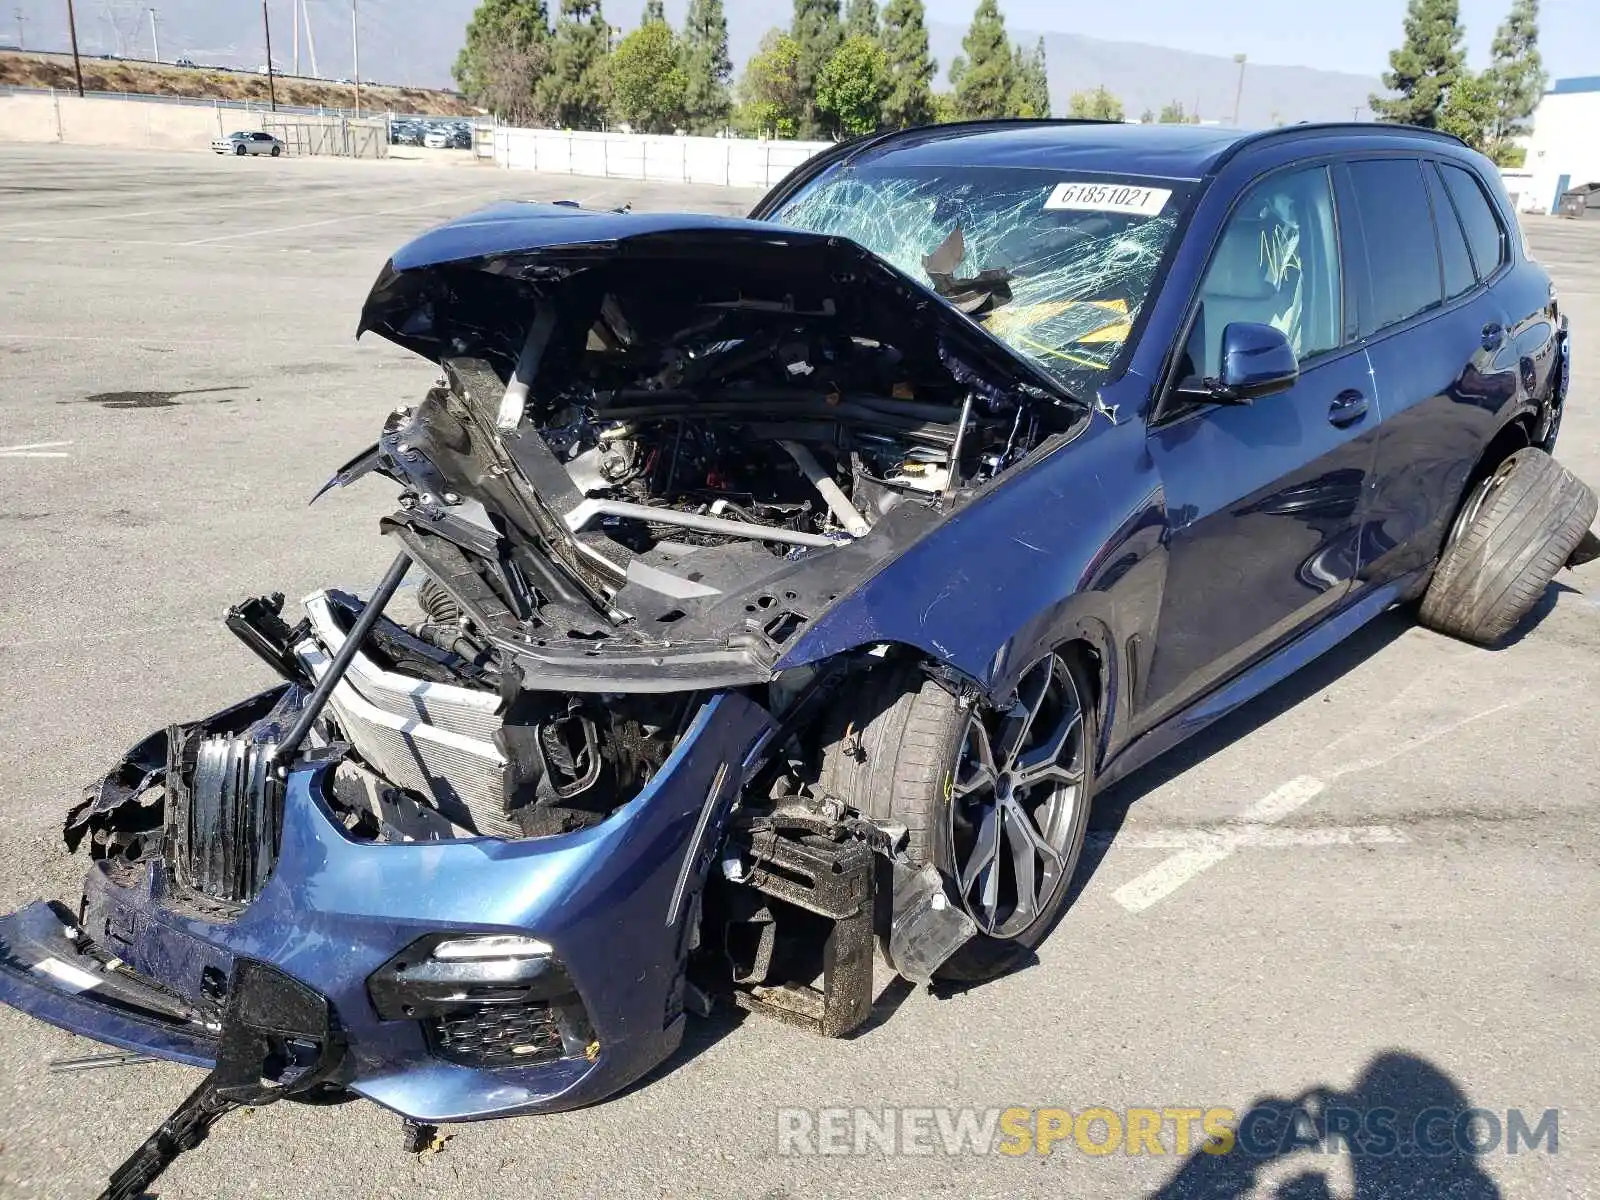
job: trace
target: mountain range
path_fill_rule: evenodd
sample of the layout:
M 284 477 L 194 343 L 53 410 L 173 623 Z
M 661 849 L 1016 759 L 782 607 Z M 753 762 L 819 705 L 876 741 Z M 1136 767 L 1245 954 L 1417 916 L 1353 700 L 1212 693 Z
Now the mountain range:
M 301 73 L 311 74 L 313 46 L 318 74 L 334 78 L 354 76 L 351 11 L 359 13 L 360 77 L 381 82 L 440 87 L 452 86 L 450 71 L 476 0 L 303 0 L 310 33 L 302 21 L 296 46 L 295 0 L 268 0 L 275 66 L 292 70 L 297 50 Z M 1130 119 L 1174 101 L 1207 120 L 1232 121 L 1241 72 L 1233 59 L 1162 46 L 1107 40 L 1067 31 L 1012 28 L 1012 39 L 1031 47 L 1041 35 L 1045 42 L 1053 112 L 1065 115 L 1071 93 L 1103 84 L 1122 100 Z M 1364 112 L 1369 93 L 1379 89 L 1377 78 L 1300 66 L 1246 64 L 1237 119 L 1247 127 L 1305 120 L 1347 119 Z M 200 63 L 252 68 L 266 62 L 261 6 L 252 0 L 155 0 L 155 37 L 167 62 L 182 56 Z M 75 0 L 82 52 L 144 58 L 153 57 L 149 0 Z M 788 26 L 792 0 L 727 0 L 731 55 L 737 73 L 769 28 Z M 19 0 L 21 38 L 30 49 L 61 49 L 67 45 L 65 12 L 60 0 Z M 939 65 L 936 88 L 948 88 L 947 71 L 966 31 L 960 24 L 929 22 L 930 48 Z M 626 31 L 637 24 L 644 0 L 605 0 L 605 17 Z M 688 0 L 666 0 L 668 19 L 680 22 Z M 0 18 L 0 42 L 16 40 Z

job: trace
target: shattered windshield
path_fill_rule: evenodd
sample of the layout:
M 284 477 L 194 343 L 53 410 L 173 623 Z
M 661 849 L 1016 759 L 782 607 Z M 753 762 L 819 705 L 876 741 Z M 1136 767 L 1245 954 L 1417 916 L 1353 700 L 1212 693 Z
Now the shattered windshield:
M 1091 396 L 1118 357 L 1152 288 L 1158 266 L 1193 187 L 1183 181 L 1117 178 L 1096 174 L 1033 169 L 968 167 L 913 171 L 839 170 L 826 174 L 771 215 L 771 220 L 802 229 L 850 238 L 943 296 L 1020 354 L 1032 360 L 1077 396 Z

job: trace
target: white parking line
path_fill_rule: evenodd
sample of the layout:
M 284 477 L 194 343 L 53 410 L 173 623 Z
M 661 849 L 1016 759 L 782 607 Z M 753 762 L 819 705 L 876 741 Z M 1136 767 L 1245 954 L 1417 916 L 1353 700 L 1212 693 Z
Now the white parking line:
M 268 227 L 198 239 L 175 244 L 185 247 L 201 246 L 245 238 L 293 232 L 382 216 L 403 215 L 419 210 L 450 204 L 462 204 L 461 197 L 451 196 L 398 208 L 353 213 L 343 216 L 288 226 Z
M 1325 782 L 1310 776 L 1301 776 L 1289 781 L 1252 804 L 1229 829 L 1219 832 L 1209 843 L 1181 850 L 1115 891 L 1112 896 L 1128 911 L 1137 913 L 1157 903 L 1202 872 L 1229 857 L 1241 843 L 1237 836 L 1255 826 L 1266 826 L 1282 820 L 1324 790 Z
M 49 227 L 113 219 L 132 219 L 197 211 L 208 213 L 215 211 L 268 206 L 307 200 L 319 203 L 338 200 L 358 200 L 371 195 L 367 192 L 355 191 L 332 193 L 309 192 L 293 189 L 285 194 L 254 200 L 213 202 L 173 205 L 136 211 L 114 210 L 89 214 L 61 216 L 46 219 L 15 222 L 0 225 L 0 232 L 18 229 Z
M 1369 770 L 1448 735 L 1476 721 L 1535 700 L 1541 693 L 1532 693 L 1502 703 L 1412 739 L 1388 754 L 1349 761 L 1323 773 L 1323 777 L 1299 775 L 1250 804 L 1236 819 L 1204 839 L 1198 839 L 1114 891 L 1112 897 L 1130 913 L 1140 913 L 1174 893 L 1192 879 L 1231 856 L 1235 850 L 1247 845 L 1329 845 L 1354 844 L 1336 840 L 1318 840 L 1319 830 L 1272 831 L 1268 828 L 1289 816 L 1325 790 L 1329 782 L 1344 775 Z
M 73 445 L 70 441 L 52 441 L 5 447 L 0 447 L 0 457 L 9 458 L 65 458 L 69 456 L 66 452 L 57 448 Z
M 1284 849 L 1341 846 L 1409 844 L 1410 838 L 1388 824 L 1291 828 L 1227 826 L 1142 830 L 1123 833 L 1090 832 L 1089 841 L 1095 844 L 1137 850 L 1204 850 L 1224 843 L 1236 849 Z

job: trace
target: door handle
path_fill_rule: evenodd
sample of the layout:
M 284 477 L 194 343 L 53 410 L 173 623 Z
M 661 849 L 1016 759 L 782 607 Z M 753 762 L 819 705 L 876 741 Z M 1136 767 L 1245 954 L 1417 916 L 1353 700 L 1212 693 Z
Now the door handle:
M 1482 332 L 1482 346 L 1485 351 L 1492 351 L 1498 349 L 1506 339 L 1506 331 L 1504 326 L 1494 321 L 1484 325 Z
M 1355 389 L 1349 389 L 1338 394 L 1329 408 L 1328 421 L 1336 427 L 1344 427 L 1354 424 L 1365 416 L 1369 408 L 1369 401 L 1363 393 Z

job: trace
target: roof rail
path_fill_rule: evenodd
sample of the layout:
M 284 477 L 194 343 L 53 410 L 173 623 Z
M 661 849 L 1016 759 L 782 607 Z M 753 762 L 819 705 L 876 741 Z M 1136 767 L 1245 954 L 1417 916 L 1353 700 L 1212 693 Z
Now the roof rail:
M 1457 136 L 1440 130 L 1407 124 L 1380 122 L 1303 122 L 1244 134 L 1227 148 L 1214 162 L 1212 168 L 1213 173 L 1244 149 L 1276 139 L 1331 134 L 1370 135 L 1379 130 L 1388 131 L 1438 140 L 1470 149 L 1464 141 Z

